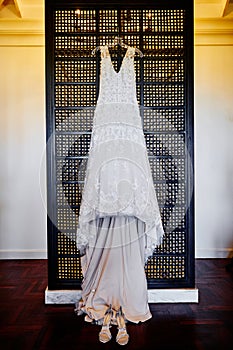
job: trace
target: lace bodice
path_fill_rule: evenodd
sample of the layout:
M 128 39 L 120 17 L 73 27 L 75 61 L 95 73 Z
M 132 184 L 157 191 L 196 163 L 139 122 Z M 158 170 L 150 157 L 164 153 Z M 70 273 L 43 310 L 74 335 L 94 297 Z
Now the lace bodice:
M 145 260 L 151 255 L 156 245 L 160 244 L 163 231 L 160 214 L 147 155 L 147 150 L 141 123 L 139 108 L 137 103 L 134 64 L 135 48 L 128 47 L 119 72 L 114 70 L 108 48 L 107 46 L 101 46 L 100 90 L 95 112 L 85 182 L 82 197 L 77 234 L 77 247 L 83 252 L 88 244 L 95 244 L 95 238 L 89 234 L 94 231 L 90 229 L 91 222 L 98 217 L 121 215 L 134 216 L 146 223 L 146 241 Z
M 134 62 L 135 48 L 128 47 L 122 62 L 119 72 L 116 72 L 113 66 L 110 54 L 107 46 L 103 46 L 100 48 L 101 52 L 101 67 L 100 90 L 97 105 L 103 104 L 114 103 L 129 103 L 133 104 L 137 103 L 136 96 L 136 86 L 135 79 Z

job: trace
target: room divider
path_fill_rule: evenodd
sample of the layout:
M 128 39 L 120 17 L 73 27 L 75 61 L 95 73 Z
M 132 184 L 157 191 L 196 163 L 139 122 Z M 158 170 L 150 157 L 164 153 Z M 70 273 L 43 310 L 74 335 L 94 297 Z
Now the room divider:
M 193 1 L 166 0 L 160 1 L 63 1 L 55 1 L 47 0 L 46 5 L 46 98 L 47 152 L 48 254 L 48 290 L 61 289 L 80 289 L 82 275 L 79 252 L 76 247 L 75 240 L 80 205 L 88 155 L 94 111 L 99 89 L 100 54 L 92 55 L 92 51 L 96 46 L 111 43 L 116 36 L 120 36 L 127 45 L 139 48 L 143 53 L 143 57 L 135 56 L 137 95 L 148 154 L 164 227 L 166 234 L 162 245 L 157 248 L 145 267 L 149 289 L 172 288 L 195 288 L 194 249 L 194 180 L 193 99 Z M 121 63 L 121 49 L 112 51 L 112 60 L 117 71 Z

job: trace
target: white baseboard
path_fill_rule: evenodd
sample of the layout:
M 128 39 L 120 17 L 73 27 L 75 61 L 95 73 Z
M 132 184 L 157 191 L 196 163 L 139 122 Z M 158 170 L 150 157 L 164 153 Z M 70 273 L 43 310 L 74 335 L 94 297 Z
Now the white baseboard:
M 32 250 L 23 249 L 11 250 L 13 249 L 6 250 L 0 249 L 0 260 L 11 259 L 47 259 L 47 250 L 31 249 Z M 212 258 L 229 258 L 233 257 L 233 248 L 214 248 L 210 249 L 202 248 L 196 248 L 196 258 L 201 258 L 205 259 Z
M 0 250 L 0 260 L 5 260 L 10 259 L 14 260 L 15 259 L 47 259 L 47 250 L 42 250 L 36 249 L 26 250 L 20 249 L 22 250 Z
M 198 289 L 196 288 L 191 289 L 187 288 L 188 289 L 148 289 L 148 299 L 149 303 L 198 303 Z M 75 304 L 81 297 L 81 290 L 48 290 L 48 287 L 45 291 L 45 304 Z
M 209 258 L 229 258 L 233 257 L 233 248 L 212 248 L 208 249 L 204 248 L 196 248 L 196 258 L 204 258 L 208 259 Z

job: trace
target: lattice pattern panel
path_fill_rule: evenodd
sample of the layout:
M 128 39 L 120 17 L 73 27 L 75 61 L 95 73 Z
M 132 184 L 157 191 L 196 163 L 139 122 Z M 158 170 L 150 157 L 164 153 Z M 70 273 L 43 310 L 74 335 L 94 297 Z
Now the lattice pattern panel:
M 185 10 L 181 9 L 74 9 L 54 10 L 54 110 L 53 114 L 56 181 L 55 191 L 57 230 L 55 259 L 56 259 L 56 277 L 62 287 L 62 281 L 74 287 L 79 286 L 82 278 L 81 267 L 78 252 L 75 245 L 75 235 L 85 176 L 95 105 L 98 98 L 100 57 L 91 55 L 92 50 L 98 45 L 109 44 L 118 33 L 128 45 L 138 47 L 144 54 L 143 58 L 135 57 L 135 67 L 138 99 L 150 164 L 166 236 L 161 246 L 157 248 L 145 268 L 149 286 L 162 281 L 168 286 L 173 280 L 182 281 L 186 279 L 189 237 L 187 232 L 186 211 L 188 206 L 187 199 L 188 184 L 187 179 L 187 142 L 186 137 L 187 129 L 186 88 L 185 81 L 187 72 L 185 50 Z M 119 49 L 110 51 L 115 70 L 119 70 L 124 50 Z

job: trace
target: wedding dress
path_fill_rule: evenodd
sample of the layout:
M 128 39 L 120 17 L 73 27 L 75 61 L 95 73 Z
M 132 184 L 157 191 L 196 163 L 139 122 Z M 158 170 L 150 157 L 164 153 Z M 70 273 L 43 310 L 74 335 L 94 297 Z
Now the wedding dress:
M 83 275 L 82 290 L 82 298 L 77 307 L 77 313 L 86 312 L 86 321 L 101 321 L 110 304 L 115 311 L 121 306 L 127 320 L 137 323 L 149 319 L 151 315 L 148 305 L 147 286 L 144 265 L 147 260 L 153 253 L 154 248 L 161 242 L 164 233 L 152 178 L 136 95 L 136 87 L 134 65 L 135 48 L 128 47 L 118 73 L 114 69 L 109 51 L 107 46 L 100 46 L 101 58 L 100 90 L 94 116 L 93 127 L 85 180 L 81 203 L 77 233 L 77 246 L 82 255 L 81 262 Z

